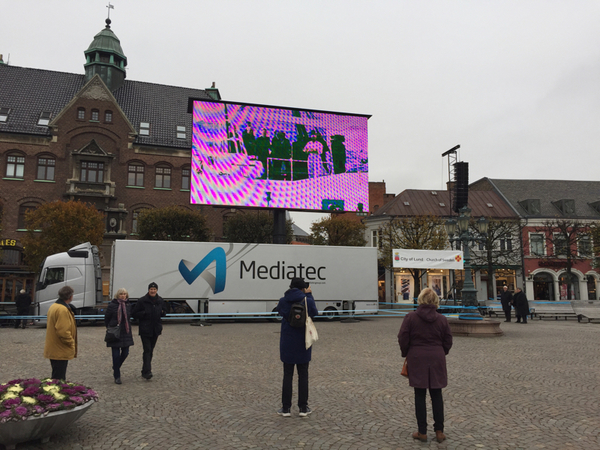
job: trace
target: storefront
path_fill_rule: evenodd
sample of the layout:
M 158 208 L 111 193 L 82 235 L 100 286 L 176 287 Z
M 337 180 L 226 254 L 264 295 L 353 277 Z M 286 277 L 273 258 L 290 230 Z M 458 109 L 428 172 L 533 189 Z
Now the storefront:
M 33 296 L 34 292 L 35 273 L 31 273 L 27 267 L 23 262 L 23 250 L 18 240 L 12 239 L 0 239 L 0 246 L 2 250 L 0 262 L 0 302 L 14 302 L 21 289 L 24 289 Z

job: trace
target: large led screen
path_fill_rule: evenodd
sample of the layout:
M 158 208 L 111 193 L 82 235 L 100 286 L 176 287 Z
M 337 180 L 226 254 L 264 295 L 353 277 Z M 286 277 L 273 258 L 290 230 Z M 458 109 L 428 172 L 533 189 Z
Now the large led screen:
M 234 103 L 193 100 L 193 130 L 191 203 L 225 206 L 283 208 L 292 210 L 337 211 L 368 211 L 368 176 L 367 121 L 369 116 L 344 114 Z

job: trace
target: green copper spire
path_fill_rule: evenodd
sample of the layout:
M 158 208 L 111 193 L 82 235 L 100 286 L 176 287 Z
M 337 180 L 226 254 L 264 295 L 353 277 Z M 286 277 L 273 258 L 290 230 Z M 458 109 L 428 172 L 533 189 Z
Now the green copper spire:
M 125 68 L 127 64 L 127 57 L 125 56 L 119 40 L 110 28 L 111 20 L 106 18 L 106 24 L 105 28 L 95 35 L 94 39 L 87 49 L 84 53 L 86 57 L 86 63 L 84 64 L 86 81 L 89 81 L 95 74 L 99 74 L 102 79 L 111 91 L 115 91 L 122 86 L 126 75 Z

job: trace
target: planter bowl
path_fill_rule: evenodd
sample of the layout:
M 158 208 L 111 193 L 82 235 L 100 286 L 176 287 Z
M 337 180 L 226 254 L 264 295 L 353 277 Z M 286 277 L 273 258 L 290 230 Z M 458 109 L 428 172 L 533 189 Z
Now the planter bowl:
M 70 410 L 63 410 L 49 413 L 45 416 L 31 417 L 25 420 L 17 421 L 10 421 L 0 424 L 0 444 L 4 444 L 8 450 L 13 450 L 18 443 L 41 439 L 43 443 L 47 442 L 51 436 L 60 432 L 71 424 L 84 414 L 95 401 L 89 401 Z

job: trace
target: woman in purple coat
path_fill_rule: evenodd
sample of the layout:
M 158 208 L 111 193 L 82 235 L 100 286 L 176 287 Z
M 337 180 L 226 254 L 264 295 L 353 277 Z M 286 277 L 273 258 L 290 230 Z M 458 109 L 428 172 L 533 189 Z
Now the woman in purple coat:
M 439 443 L 446 439 L 443 432 L 444 426 L 444 415 L 442 389 L 447 386 L 446 356 L 452 346 L 452 336 L 447 319 L 436 311 L 439 306 L 439 299 L 437 295 L 432 289 L 426 288 L 419 294 L 417 310 L 408 314 L 404 319 L 398 335 L 398 340 L 403 357 L 407 358 L 409 385 L 415 389 L 415 409 L 418 427 L 418 431 L 412 434 L 412 438 L 427 442 L 426 392 L 429 388 L 432 405 L 436 439 Z

